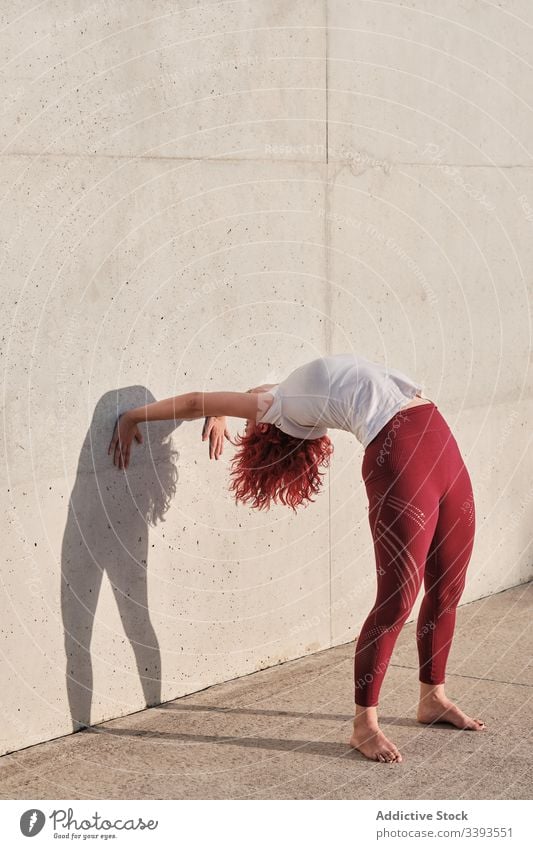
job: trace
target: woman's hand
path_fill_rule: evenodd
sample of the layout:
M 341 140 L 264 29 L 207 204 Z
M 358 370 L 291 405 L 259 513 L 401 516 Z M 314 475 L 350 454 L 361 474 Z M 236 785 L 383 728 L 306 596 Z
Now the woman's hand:
M 108 450 L 108 454 L 113 453 L 113 464 L 118 466 L 119 469 L 127 469 L 129 464 L 131 449 L 131 445 L 134 438 L 139 443 L 143 443 L 143 438 L 137 424 L 130 419 L 126 410 L 117 420 Z
M 209 447 L 209 453 L 210 459 L 217 459 L 222 454 L 224 445 L 224 436 L 231 442 L 231 437 L 226 425 L 226 416 L 212 416 L 205 418 L 204 426 L 202 432 L 202 441 L 204 441 L 209 437 L 210 442 Z

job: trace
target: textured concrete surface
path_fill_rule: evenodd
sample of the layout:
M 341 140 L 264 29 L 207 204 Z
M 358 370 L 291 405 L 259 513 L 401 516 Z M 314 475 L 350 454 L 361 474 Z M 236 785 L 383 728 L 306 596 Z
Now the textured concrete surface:
M 525 584 L 460 607 L 447 678 L 447 694 L 466 711 L 485 720 L 486 732 L 465 732 L 444 725 L 425 727 L 414 720 L 418 690 L 413 625 L 406 625 L 400 635 L 382 691 L 380 713 L 382 727 L 404 753 L 402 764 L 375 764 L 348 747 L 352 713 L 351 694 L 353 643 L 347 644 L 246 676 L 120 719 L 4 756 L 0 761 L 1 798 L 52 799 L 56 798 L 269 799 L 528 799 L 533 789 L 533 748 L 531 744 L 533 630 L 531 620 L 533 584 Z
M 0 4 L 0 51 L 6 62 L 0 85 L 0 198 L 2 421 L 0 509 L 4 518 L 0 650 L 0 754 L 70 733 L 79 721 L 101 722 L 354 639 L 374 599 L 374 561 L 360 471 L 362 447 L 348 434 L 334 433 L 335 457 L 316 503 L 295 517 L 282 506 L 264 515 L 234 505 L 227 490 L 230 446 L 219 463 L 209 461 L 199 422 L 148 428 L 126 476 L 115 473 L 105 452 L 118 409 L 192 390 L 239 390 L 282 379 L 290 369 L 318 355 L 351 350 L 400 368 L 418 380 L 451 423 L 471 473 L 477 505 L 477 537 L 463 603 L 532 579 L 531 518 L 533 499 L 531 309 L 533 193 L 531 87 L 533 6 L 525 0 L 494 4 L 426 0 L 374 3 L 345 0 L 246 0 L 224 3 L 183 0 L 71 1 L 19 0 Z

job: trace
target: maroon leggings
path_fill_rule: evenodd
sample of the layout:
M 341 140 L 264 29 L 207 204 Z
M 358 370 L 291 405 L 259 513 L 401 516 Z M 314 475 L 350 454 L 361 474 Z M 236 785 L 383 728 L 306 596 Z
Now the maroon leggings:
M 475 510 L 471 481 L 456 441 L 447 423 L 433 402 L 400 411 L 394 415 L 367 447 L 364 454 L 362 473 L 369 502 L 369 521 L 373 539 L 377 573 L 377 591 L 375 603 L 364 623 L 357 641 L 354 664 L 355 702 L 363 706 L 377 705 L 381 685 L 398 635 L 411 611 L 423 580 L 424 594 L 418 617 L 416 635 L 419 663 L 419 680 L 429 684 L 444 683 L 446 664 L 452 640 L 458 603 L 464 588 L 467 568 L 473 547 L 475 528 Z

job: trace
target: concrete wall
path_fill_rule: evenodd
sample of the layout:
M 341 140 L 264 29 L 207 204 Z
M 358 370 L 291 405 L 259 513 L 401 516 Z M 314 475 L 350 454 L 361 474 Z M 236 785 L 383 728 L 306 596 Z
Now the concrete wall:
M 282 506 L 265 515 L 235 505 L 227 492 L 229 445 L 220 462 L 209 461 L 199 422 L 145 425 L 145 444 L 137 448 L 126 476 L 112 466 L 106 452 L 117 409 L 195 389 L 245 389 L 259 382 L 280 380 L 293 367 L 322 353 L 352 350 L 389 363 L 419 378 L 452 426 L 471 472 L 477 501 L 478 535 L 463 603 L 531 579 L 532 458 L 529 449 L 533 405 L 530 346 L 533 201 L 530 6 L 523 0 L 499 4 L 408 2 L 189 2 L 30 2 L 4 3 L 0 12 L 3 79 L 1 200 L 3 441 L 2 702 L 1 753 L 69 733 L 83 721 L 96 723 L 355 638 L 374 598 L 374 565 L 360 468 L 363 449 L 348 433 L 334 433 L 335 459 L 318 501 L 295 516 Z M 346 671 L 346 705 L 352 704 L 352 671 Z

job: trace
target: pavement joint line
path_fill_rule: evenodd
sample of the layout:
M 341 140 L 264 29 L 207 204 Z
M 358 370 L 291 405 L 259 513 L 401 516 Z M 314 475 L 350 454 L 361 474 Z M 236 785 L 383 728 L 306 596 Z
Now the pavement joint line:
M 464 674 L 447 672 L 447 677 L 459 677 L 482 681 L 490 681 L 490 682 L 507 684 L 511 686 L 522 686 L 531 689 L 533 688 L 533 684 L 528 684 L 517 682 L 502 681 L 501 679 L 495 679 Z M 390 663 L 389 667 L 400 668 L 415 670 L 419 667 Z

